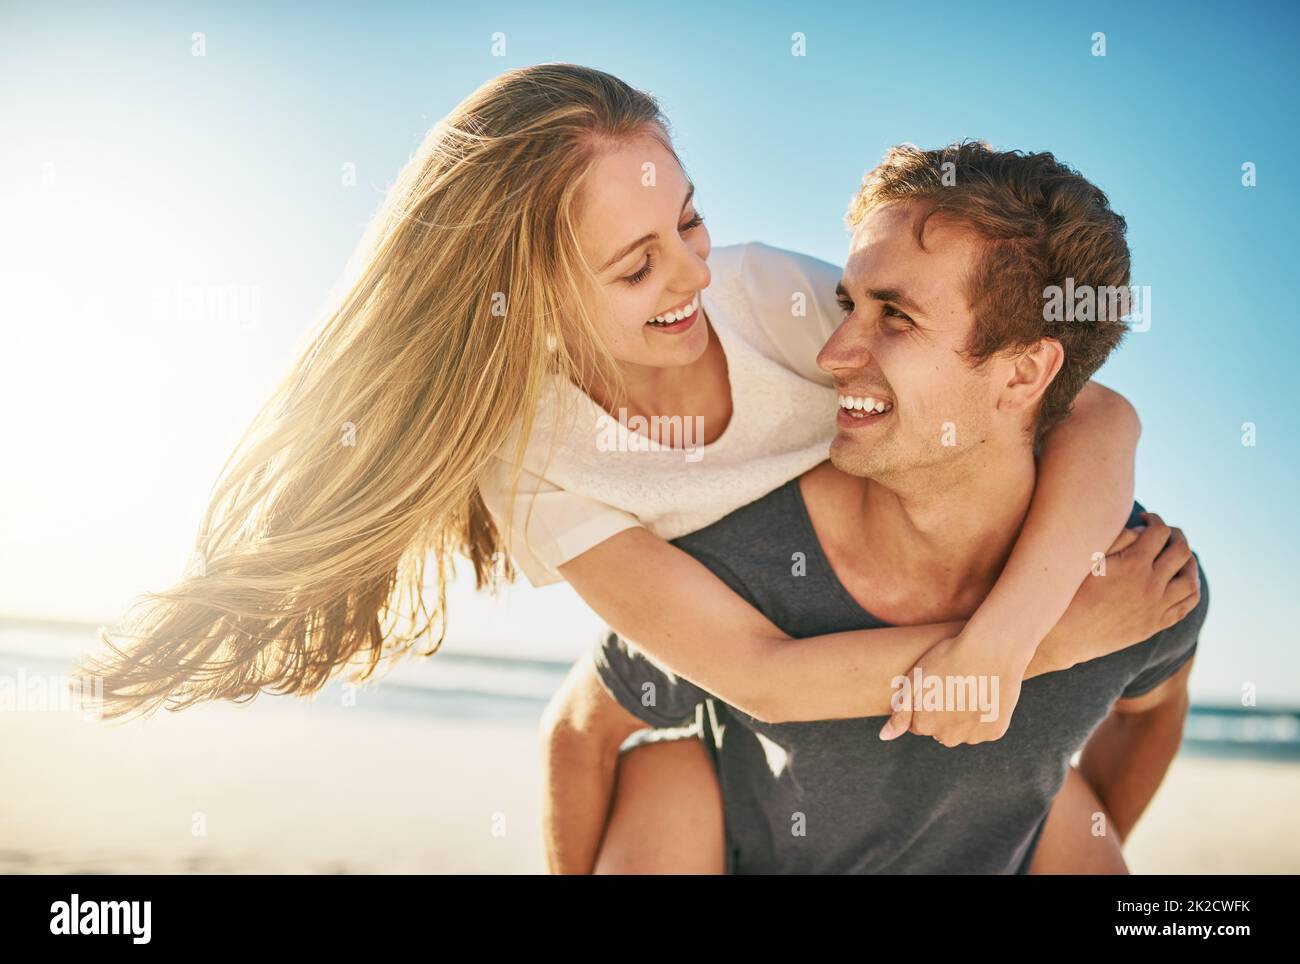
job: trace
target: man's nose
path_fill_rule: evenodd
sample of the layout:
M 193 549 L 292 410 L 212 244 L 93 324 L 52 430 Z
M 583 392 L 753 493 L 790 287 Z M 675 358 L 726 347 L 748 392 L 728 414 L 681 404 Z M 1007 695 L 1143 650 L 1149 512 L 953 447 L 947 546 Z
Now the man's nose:
M 854 331 L 850 326 L 852 318 L 848 318 L 835 330 L 823 346 L 816 359 L 818 366 L 824 371 L 832 375 L 843 372 L 857 371 L 868 367 L 872 360 L 869 340 L 863 333 Z

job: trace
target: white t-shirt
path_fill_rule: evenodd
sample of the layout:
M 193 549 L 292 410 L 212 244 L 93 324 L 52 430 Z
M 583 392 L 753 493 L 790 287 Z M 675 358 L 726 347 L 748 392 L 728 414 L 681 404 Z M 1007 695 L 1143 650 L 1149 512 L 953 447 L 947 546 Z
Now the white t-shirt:
M 509 437 L 480 479 L 480 492 L 517 565 L 535 587 L 563 580 L 556 568 L 626 528 L 643 525 L 661 538 L 672 539 L 705 527 L 825 461 L 834 432 L 838 400 L 829 376 L 815 365 L 816 356 L 843 316 L 834 296 L 841 269 L 816 258 L 753 242 L 713 249 L 709 258 L 712 280 L 700 298 L 726 356 L 733 405 L 731 419 L 721 436 L 707 446 L 683 423 L 679 436 L 686 448 L 661 431 L 656 441 L 604 410 L 569 381 L 557 375 L 542 395 L 524 460 L 511 524 L 508 519 L 511 478 L 518 429 Z

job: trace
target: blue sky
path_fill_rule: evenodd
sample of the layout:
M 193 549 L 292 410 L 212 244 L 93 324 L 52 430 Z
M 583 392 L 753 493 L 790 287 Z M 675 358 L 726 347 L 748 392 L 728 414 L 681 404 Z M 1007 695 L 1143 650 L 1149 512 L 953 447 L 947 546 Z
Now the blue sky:
M 1134 283 L 1152 287 L 1152 329 L 1132 334 L 1099 377 L 1132 399 L 1143 419 L 1138 498 L 1187 531 L 1207 570 L 1214 600 L 1192 684 L 1195 696 L 1235 700 L 1244 682 L 1257 684 L 1260 704 L 1300 704 L 1300 656 L 1289 600 L 1297 575 L 1297 414 L 1288 397 L 1300 348 L 1294 297 L 1297 133 L 1297 12 L 1292 4 L 1020 4 L 660 4 L 364 4 L 6 4 L 0 14 L 0 316 L 10 350 L 1 362 L 0 420 L 13 460 L 1 482 L 0 531 L 5 531 L 0 613 L 107 619 L 127 597 L 167 583 L 185 559 L 206 494 L 231 444 L 285 366 L 391 180 L 432 123 L 489 76 L 522 64 L 562 59 L 600 67 L 660 96 L 717 245 L 757 239 L 841 262 L 848 240 L 841 218 L 862 173 L 900 140 L 933 147 L 960 137 L 982 137 L 1003 148 L 1050 149 L 1104 188 L 1129 223 Z M 263 322 L 249 333 L 199 320 L 178 326 L 155 307 L 177 283 L 257 286 Z M 561 589 L 541 603 L 522 591 L 515 606 L 574 607 Z M 501 612 L 473 601 L 468 622 L 487 628 Z M 1256 164 L 1257 187 L 1242 186 L 1242 163 Z M 342 164 L 356 164 L 357 186 L 341 184 Z M 793 33 L 806 36 L 806 57 L 791 56 Z M 1242 446 L 1242 423 L 1254 423 L 1257 445 Z M 505 33 L 506 56 L 492 56 L 493 33 Z M 205 34 L 206 56 L 192 56 L 193 33 Z M 1106 56 L 1092 56 L 1094 33 L 1105 33 Z

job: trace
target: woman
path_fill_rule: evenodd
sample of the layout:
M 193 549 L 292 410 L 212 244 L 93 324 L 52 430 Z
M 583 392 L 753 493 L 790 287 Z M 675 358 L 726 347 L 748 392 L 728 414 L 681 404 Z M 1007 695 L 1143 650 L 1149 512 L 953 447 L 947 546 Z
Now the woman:
M 247 700 L 262 690 L 303 695 L 318 691 L 344 664 L 363 664 L 356 680 L 367 679 L 384 657 L 401 655 L 437 621 L 445 634 L 445 589 L 456 553 L 469 557 L 480 589 L 514 575 L 505 547 L 536 547 L 532 528 L 517 533 L 507 491 L 528 484 L 525 514 L 552 543 L 541 563 L 557 569 L 604 619 L 668 666 L 742 709 L 787 719 L 873 715 L 886 682 L 857 667 L 861 639 L 912 646 L 919 656 L 960 629 L 951 624 L 826 637 L 797 647 L 700 564 L 662 538 L 683 524 L 702 525 L 738 506 L 736 491 L 711 483 L 712 451 L 686 472 L 654 474 L 653 485 L 674 485 L 674 514 L 642 479 L 611 478 L 609 492 L 642 492 L 654 510 L 638 516 L 596 497 L 606 462 L 586 452 L 567 464 L 563 429 L 584 404 L 645 415 L 703 417 L 705 445 L 723 444 L 738 413 L 723 347 L 704 322 L 665 316 L 708 287 L 708 240 L 695 212 L 657 186 L 685 182 L 654 100 L 599 71 L 562 64 L 514 70 L 485 84 L 435 127 L 403 171 L 357 253 L 356 277 L 224 466 L 196 542 L 201 565 L 164 594 L 148 594 L 122 627 L 129 644 L 94 662 L 85 671 L 102 677 L 106 716 L 214 699 Z M 1092 546 L 1109 544 L 1129 512 L 1136 422 L 1127 404 L 1100 389 L 1046 444 L 1040 492 L 1003 579 L 954 644 L 988 635 L 1014 642 L 985 670 L 1017 681 L 1087 573 L 1057 560 L 1090 558 Z M 766 492 L 825 458 L 823 439 L 771 430 L 742 436 Z M 634 253 L 593 261 L 593 254 L 631 222 L 609 179 L 591 176 L 602 163 L 632 150 L 646 187 L 635 224 L 651 224 Z M 429 557 L 438 599 L 430 612 L 420 594 Z M 790 378 L 814 377 L 805 357 L 787 362 Z M 394 633 L 395 621 L 429 619 L 411 634 Z M 538 463 L 538 444 L 560 458 Z M 552 481 L 558 471 L 574 481 L 567 490 Z M 654 597 L 626 589 L 654 585 Z

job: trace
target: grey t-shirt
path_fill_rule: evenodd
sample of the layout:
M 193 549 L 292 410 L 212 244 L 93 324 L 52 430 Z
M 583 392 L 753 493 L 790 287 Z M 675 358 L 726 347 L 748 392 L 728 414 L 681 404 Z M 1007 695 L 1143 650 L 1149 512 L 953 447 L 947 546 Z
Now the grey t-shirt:
M 1111 655 L 1025 681 L 1007 733 L 998 741 L 947 748 L 931 738 L 908 733 L 888 743 L 877 736 L 886 716 L 773 724 L 761 722 L 662 668 L 614 633 L 607 634 L 593 653 L 600 678 L 619 704 L 653 727 L 673 727 L 698 719 L 722 785 L 728 873 L 1026 873 L 1050 806 L 1064 779 L 1070 759 L 1120 699 L 1141 696 L 1175 673 L 1193 655 L 1210 597 L 1203 571 L 1200 603 L 1183 621 L 1146 641 Z M 793 638 L 887 626 L 860 607 L 835 575 L 817 540 L 797 479 L 706 528 L 675 540 Z M 797 574 L 797 552 L 806 560 L 806 574 Z M 1129 525 L 1138 524 L 1136 503 Z

